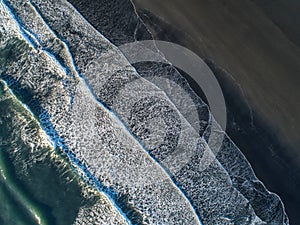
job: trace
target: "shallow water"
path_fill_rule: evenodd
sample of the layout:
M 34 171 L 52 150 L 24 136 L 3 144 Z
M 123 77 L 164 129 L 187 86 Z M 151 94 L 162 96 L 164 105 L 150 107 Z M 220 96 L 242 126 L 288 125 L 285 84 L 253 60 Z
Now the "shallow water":
M 34 0 L 24 5 L 20 0 L 6 1 L 9 10 L 2 20 L 9 20 L 11 27 L 3 24 L 6 47 L 0 61 L 5 71 L 0 75 L 19 99 L 26 104 L 41 126 L 36 129 L 26 122 L 25 116 L 11 120 L 17 123 L 15 132 L 8 132 L 22 139 L 27 147 L 17 143 L 9 152 L 17 177 L 26 191 L 18 191 L 26 203 L 27 209 L 35 217 L 36 211 L 46 223 L 58 223 L 66 217 L 59 217 L 62 204 L 73 207 L 69 216 L 75 220 L 73 216 L 79 211 L 75 224 L 83 224 L 85 220 L 94 222 L 103 215 L 100 204 L 89 207 L 80 207 L 82 190 L 77 191 L 76 181 L 74 187 L 65 184 L 74 180 L 67 172 L 52 174 L 56 167 L 63 171 L 66 164 L 56 158 L 57 154 L 48 154 L 52 145 L 61 157 L 65 151 L 75 169 L 70 170 L 71 176 L 75 171 L 84 178 L 83 181 L 95 186 L 98 193 L 106 192 L 102 197 L 108 216 L 119 221 L 110 224 L 128 223 L 139 224 L 143 222 L 150 223 L 170 223 L 199 224 L 202 216 L 208 224 L 214 224 L 218 221 L 247 223 L 248 221 L 264 224 L 251 207 L 259 199 L 251 199 L 252 192 L 262 191 L 266 199 L 270 200 L 266 208 L 271 209 L 275 202 L 279 206 L 277 216 L 280 221 L 284 215 L 282 205 L 278 197 L 267 192 L 256 178 L 250 166 L 239 150 L 230 140 L 226 139 L 220 161 L 216 160 L 204 171 L 198 171 L 199 161 L 202 156 L 202 151 L 211 152 L 206 143 L 170 102 L 163 91 L 153 83 L 140 79 L 143 88 L 123 92 L 122 85 L 132 78 L 140 77 L 114 45 L 87 23 L 75 9 L 65 2 Z M 186 153 L 194 147 L 185 143 L 195 143 L 196 139 L 198 143 L 192 159 L 179 171 L 172 173 L 172 163 L 168 165 L 162 160 L 179 145 L 181 151 Z M 80 199 L 74 205 L 66 200 L 62 203 L 56 195 L 44 191 L 39 194 L 36 188 L 47 190 L 52 182 L 56 183 L 51 190 L 68 190 Z M 160 141 L 158 133 L 163 133 L 165 128 L 170 136 L 178 135 L 178 130 L 182 131 L 180 139 L 166 137 L 162 146 L 163 151 L 154 145 Z M 162 116 L 167 125 L 151 122 L 152 117 L 147 114 L 147 107 L 154 104 L 152 115 Z M 121 34 L 124 38 L 135 39 L 142 24 L 136 17 L 133 21 L 138 21 L 133 29 L 133 34 Z M 244 190 L 238 186 L 240 182 L 232 179 L 240 174 L 243 170 L 242 177 L 250 182 Z M 150 73 L 156 71 L 163 74 L 169 67 L 149 65 Z M 176 74 L 178 84 L 184 86 L 187 93 L 193 93 L 180 75 Z M 33 137 L 40 137 L 36 132 L 42 128 L 41 138 L 45 138 L 47 144 Z M 133 15 L 136 16 L 130 2 L 125 2 Z M 40 143 L 44 144 L 37 149 L 37 157 L 31 153 Z M 63 178 L 62 183 L 52 179 L 52 175 Z M 226 155 L 227 147 L 232 151 L 231 159 Z M 205 134 L 210 133 L 209 126 L 203 128 Z M 111 62 L 111 67 L 104 66 L 106 62 Z M 41 167 L 43 161 L 47 162 L 45 168 Z M 258 183 L 258 189 L 252 187 L 254 183 Z M 199 98 L 202 107 L 208 109 Z M 208 110 L 199 112 L 208 115 Z M 146 118 L 151 118 L 146 123 L 142 122 Z M 114 30 L 119 27 L 105 27 Z M 180 125 L 174 127 L 174 121 Z M 31 154 L 23 153 L 27 149 Z M 152 146 L 150 153 L 146 150 Z M 30 140 L 36 140 L 36 145 Z M 32 169 L 31 165 L 38 165 Z M 29 180 L 24 180 L 27 175 Z M 45 177 L 40 174 L 50 175 Z
M 41 133 L 38 123 L 22 105 L 9 92 L 2 82 L 0 82 L 1 95 L 0 108 L 1 113 L 0 116 L 1 125 L 0 130 L 0 143 L 1 193 L 1 204 L 0 217 L 4 224 L 38 224 L 40 220 L 42 224 L 73 224 L 80 207 L 89 201 L 82 196 L 82 187 L 77 176 L 68 163 L 63 157 L 56 153 L 50 143 L 45 140 Z

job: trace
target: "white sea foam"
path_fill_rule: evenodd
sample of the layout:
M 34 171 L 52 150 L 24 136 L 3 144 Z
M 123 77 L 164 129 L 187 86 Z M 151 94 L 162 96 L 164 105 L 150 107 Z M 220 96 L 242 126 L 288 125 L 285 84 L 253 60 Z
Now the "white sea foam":
M 127 196 L 129 205 L 141 213 L 144 221 L 155 224 L 160 223 L 169 223 L 173 224 L 179 222 L 190 224 L 199 224 L 198 218 L 194 213 L 189 202 L 177 187 L 173 183 L 163 169 L 153 160 L 136 140 L 132 138 L 124 127 L 113 114 L 103 107 L 91 94 L 84 81 L 76 75 L 72 81 L 58 62 L 43 51 L 34 49 L 32 45 L 31 49 L 25 49 L 23 53 L 18 56 L 16 63 L 21 64 L 30 63 L 25 69 L 14 66 L 7 66 L 5 73 L 13 77 L 24 88 L 32 91 L 34 99 L 38 101 L 44 110 L 40 116 L 41 122 L 44 129 L 58 147 L 67 148 L 73 152 L 80 161 L 85 162 L 88 169 L 107 187 L 113 189 L 117 196 Z M 66 88 L 63 83 L 64 79 L 69 79 L 69 84 L 74 95 L 70 96 L 70 87 Z M 4 37 L 8 43 L 14 36 L 4 32 Z M 21 35 L 18 26 L 10 26 L 8 30 L 14 30 Z M 71 109 L 69 106 L 70 98 L 74 98 Z M 60 137 L 65 138 L 63 146 Z M 25 41 L 24 37 L 19 39 Z
M 34 1 L 51 27 L 68 42 L 75 61 L 79 70 L 86 78 L 97 97 L 105 103 L 114 97 L 113 108 L 124 122 L 128 125 L 129 114 L 135 103 L 150 96 L 155 96 L 159 99 L 166 99 L 168 105 L 172 110 L 177 111 L 163 92 L 158 88 L 138 76 L 132 68 L 128 66 L 126 59 L 119 53 L 117 49 L 108 42 L 97 32 L 89 26 L 85 22 L 79 15 L 75 16 L 77 11 L 70 13 L 71 9 L 61 3 Z M 184 154 L 190 154 L 191 158 L 186 163 L 185 168 L 178 168 L 183 170 L 180 174 L 176 174 L 178 164 L 169 162 L 180 162 L 179 154 L 174 154 L 168 155 L 168 162 L 161 162 L 164 167 L 174 176 L 185 191 L 193 201 L 197 209 L 204 214 L 207 209 L 212 205 L 218 205 L 218 207 L 214 207 L 209 220 L 212 222 L 222 222 L 221 214 L 228 213 L 232 216 L 236 213 L 236 217 L 243 217 L 250 221 L 256 216 L 251 207 L 247 208 L 248 203 L 247 199 L 232 187 L 231 181 L 227 173 L 217 160 L 213 160 L 210 170 L 200 172 L 198 167 L 203 164 L 198 161 L 194 162 L 193 170 L 188 168 L 190 160 L 194 157 L 198 157 L 198 153 L 203 151 L 208 158 L 215 157 L 208 147 L 203 148 L 206 144 L 185 119 L 181 114 L 180 116 L 180 123 L 182 127 L 178 148 Z M 107 93 L 105 87 L 110 82 L 115 83 L 119 80 L 131 78 L 139 78 L 136 82 L 129 82 L 127 87 L 119 93 Z M 153 139 L 145 140 L 141 133 L 138 136 L 148 148 L 147 143 L 154 146 Z M 152 124 L 150 129 L 155 130 L 164 129 L 163 124 Z M 244 212 L 235 210 L 239 203 Z M 155 185 L 152 182 L 140 183 L 142 185 Z M 208 196 L 210 196 L 210 201 L 200 201 Z M 101 46 L 100 49 L 93 47 L 96 45 Z M 118 70 L 118 76 L 112 77 Z M 51 7 L 55 12 L 47 10 Z M 211 177 L 207 180 L 202 178 L 204 177 Z M 105 95 L 101 95 L 101 91 L 104 91 Z M 65 17 L 61 17 L 63 11 Z M 202 142 L 202 145 L 194 145 Z M 202 159 L 202 163 L 208 160 Z M 155 157 L 160 158 L 158 153 Z M 60 10 L 61 13 L 55 13 Z M 77 33 L 80 29 L 80 35 Z M 56 21 L 60 21 L 59 25 Z M 189 180 L 194 182 L 186 182 Z M 222 196 L 218 194 L 222 192 Z M 223 199 L 227 199 L 226 203 Z M 67 31 L 65 27 L 69 28 Z
M 151 200 L 161 198 L 159 193 L 151 193 L 149 198 L 146 189 L 159 188 L 150 176 L 143 179 L 137 177 L 146 172 L 154 173 L 156 178 L 160 176 L 156 171 L 159 165 L 151 159 L 137 141 L 133 139 L 113 113 L 106 110 L 91 95 L 91 91 L 102 101 L 110 106 L 118 115 L 128 127 L 132 126 L 135 134 L 149 150 L 150 149 L 166 170 L 184 190 L 204 219 L 207 224 L 229 224 L 236 219 L 243 218 L 248 222 L 264 224 L 255 214 L 248 201 L 232 184 L 231 177 L 240 176 L 252 181 L 257 181 L 249 164 L 229 138 L 225 136 L 226 141 L 231 144 L 232 148 L 222 148 L 221 153 L 222 165 L 215 159 L 214 155 L 203 139 L 198 135 L 199 121 L 194 120 L 195 116 L 191 116 L 191 112 L 195 112 L 195 106 L 182 88 L 177 88 L 179 85 L 167 79 L 149 78 L 153 85 L 140 77 L 117 49 L 104 37 L 87 23 L 74 8 L 64 1 L 47 1 L 33 0 L 34 7 L 29 1 L 24 6 L 21 1 L 11 0 L 19 14 L 29 36 L 34 36 L 45 50 L 49 59 L 58 67 L 62 69 L 61 74 L 65 73 L 67 68 L 76 77 L 75 81 L 65 76 L 64 79 L 72 84 L 64 91 L 64 100 L 56 102 L 54 98 L 46 100 L 52 103 L 44 108 L 49 109 L 50 119 L 59 135 L 65 136 L 66 145 L 75 153 L 77 157 L 88 164 L 88 168 L 108 187 L 117 187 L 119 194 L 129 194 L 132 198 L 131 202 L 137 209 L 145 207 L 140 204 L 145 196 Z M 180 129 L 176 146 L 166 146 L 173 148 L 172 152 L 159 153 L 163 132 L 176 132 L 177 127 L 167 127 L 168 119 L 154 118 L 144 121 L 139 121 L 139 116 L 131 113 L 138 103 L 143 104 L 150 104 L 150 108 L 164 107 L 168 106 L 169 112 L 173 111 L 175 116 L 170 119 L 177 118 Z M 164 170 L 160 170 L 166 177 L 161 176 L 161 182 L 173 183 Z M 146 216 L 164 215 L 157 212 L 149 215 L 150 204 L 145 211 L 139 211 Z M 143 155 L 148 161 L 143 164 L 132 156 Z M 78 78 L 78 71 L 87 80 L 91 89 L 87 88 L 85 82 Z M 122 184 L 131 184 L 135 181 L 139 181 L 131 188 L 123 190 Z M 199 166 L 212 161 L 207 170 L 199 170 Z M 154 97 L 163 101 L 153 104 L 150 97 Z M 243 173 L 233 168 L 240 166 L 247 172 Z M 29 85 L 36 86 L 33 80 L 26 78 Z M 181 98 L 172 98 L 174 89 L 177 97 L 180 93 Z M 150 136 L 143 133 L 147 127 L 150 131 Z M 54 106 L 64 107 L 65 105 L 69 107 L 57 110 Z M 198 107 L 205 107 L 204 103 L 200 101 Z M 129 147 L 139 148 L 140 152 L 133 150 Z M 59 90 L 67 87 L 60 85 Z M 121 184 L 115 179 L 122 179 Z M 226 161 L 225 156 L 231 157 Z M 230 156 L 225 151 L 231 152 Z M 102 165 L 104 158 L 106 163 Z M 86 215 L 83 211 L 80 215 Z

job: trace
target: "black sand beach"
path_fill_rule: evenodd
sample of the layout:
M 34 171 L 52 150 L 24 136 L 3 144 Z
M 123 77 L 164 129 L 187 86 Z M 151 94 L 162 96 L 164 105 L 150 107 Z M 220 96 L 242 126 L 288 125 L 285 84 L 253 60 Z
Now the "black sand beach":
M 261 9 L 252 1 L 239 1 L 171 0 L 135 0 L 136 7 L 140 15 L 156 39 L 174 42 L 189 48 L 203 58 L 215 74 L 223 90 L 227 106 L 228 114 L 227 132 L 250 162 L 257 176 L 267 187 L 271 191 L 279 195 L 283 200 L 291 224 L 300 224 L 298 213 L 300 206 L 300 195 L 299 191 L 300 183 L 300 125 L 300 110 L 298 102 L 300 95 L 298 89 L 300 81 L 300 53 L 293 30 L 296 25 L 287 20 L 277 26 L 280 11 L 280 7 L 276 6 L 276 13 L 272 14 L 268 11 L 270 4 L 260 5 Z M 108 26 L 120 23 L 118 16 L 113 19 L 117 21 L 106 21 L 106 11 L 101 10 L 102 1 L 91 1 L 69 0 L 97 30 L 103 23 Z M 117 45 L 135 40 L 123 40 L 121 33 L 131 31 L 136 25 L 136 21 L 130 20 L 131 15 L 129 13 L 119 29 L 127 29 L 115 34 L 106 33 L 107 29 L 100 30 L 111 41 Z M 185 76 L 194 90 L 201 95 L 201 91 L 195 82 L 185 74 Z M 150 37 L 139 37 L 144 40 Z M 121 3 L 117 7 L 123 8 Z M 276 24 L 272 19 L 277 19 Z M 116 28 L 113 32 L 119 32 Z
M 251 104 L 266 119 L 275 122 L 284 138 L 288 140 L 295 146 L 299 146 L 300 120 L 299 116 L 300 106 L 297 102 L 300 96 L 298 89 L 300 81 L 300 51 L 296 44 L 289 39 L 255 4 L 249 1 L 215 1 L 193 0 L 184 1 L 178 0 L 166 1 L 150 0 L 135 0 L 137 8 L 141 10 L 146 9 L 183 32 L 186 36 L 177 35 L 176 39 L 182 42 L 189 48 L 204 58 L 210 59 L 216 64 L 231 74 L 236 82 L 241 86 Z M 297 156 L 300 157 L 300 151 Z
M 300 53 L 297 40 L 297 33 L 293 32 L 297 26 L 297 14 L 291 12 L 294 21 L 288 21 L 288 11 L 286 7 L 281 12 L 277 2 L 266 4 L 259 3 L 261 8 L 249 1 L 215 1 L 189 0 L 184 2 L 179 0 L 172 1 L 136 0 L 135 3 L 140 15 L 157 39 L 178 43 L 194 51 L 204 59 L 215 74 L 223 90 L 226 101 L 228 113 L 228 121 L 227 132 L 250 162 L 258 178 L 263 181 L 269 190 L 278 194 L 283 200 L 291 224 L 300 224 L 300 218 L 298 214 L 300 207 L 300 137 L 300 111 L 298 101 L 300 94 L 298 90 L 300 82 Z M 193 89 L 201 94 L 193 80 L 185 75 Z M 276 15 L 280 15 L 285 19 L 280 20 Z M 270 7 L 276 8 L 276 11 L 270 11 Z M 299 8 L 299 3 L 291 2 L 291 6 L 296 3 Z M 277 26 L 278 22 L 282 26 Z

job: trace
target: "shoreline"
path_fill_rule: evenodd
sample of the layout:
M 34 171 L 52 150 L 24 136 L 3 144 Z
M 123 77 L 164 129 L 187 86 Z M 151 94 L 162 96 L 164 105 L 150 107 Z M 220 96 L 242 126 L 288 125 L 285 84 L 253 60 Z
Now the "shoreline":
M 290 188 L 285 186 L 291 184 L 290 175 L 286 175 L 290 167 L 292 172 L 296 177 L 298 170 L 297 161 L 300 157 L 291 157 L 293 153 L 297 153 L 292 147 L 288 147 L 284 141 L 289 142 L 282 136 L 283 142 L 278 139 L 276 126 L 279 125 L 289 130 L 290 120 L 286 126 L 282 120 L 286 117 L 293 116 L 294 111 L 284 117 L 279 116 L 286 111 L 273 112 L 272 107 L 278 107 L 276 92 L 278 89 L 277 84 L 285 84 L 285 82 L 274 80 L 273 71 L 280 67 L 276 65 L 272 69 L 267 75 L 271 77 L 270 87 L 268 89 L 269 82 L 269 78 L 264 80 L 261 75 L 266 71 L 268 72 L 268 68 L 263 68 L 263 72 L 258 72 L 254 70 L 259 69 L 255 66 L 263 66 L 258 58 L 262 53 L 264 60 L 268 59 L 267 55 L 270 45 L 258 52 L 253 48 L 253 42 L 251 48 L 242 42 L 238 37 L 234 37 L 237 43 L 230 43 L 228 38 L 232 33 L 224 33 L 212 30 L 207 26 L 202 32 L 210 34 L 206 37 L 201 37 L 197 31 L 194 31 L 193 25 L 201 18 L 199 15 L 191 13 L 189 20 L 186 19 L 178 22 L 182 17 L 177 7 L 181 10 L 186 10 L 189 1 L 185 4 L 179 4 L 176 0 L 163 7 L 156 7 L 158 13 L 154 10 L 155 17 L 159 14 L 166 12 L 168 18 L 165 20 L 174 25 L 174 27 L 161 21 L 156 22 L 154 17 L 149 18 L 148 25 L 152 26 L 152 31 L 158 39 L 171 41 L 182 45 L 192 50 L 203 58 L 212 68 L 216 67 L 214 71 L 223 89 L 228 106 L 231 124 L 229 124 L 228 133 L 250 162 L 258 178 L 267 186 L 268 190 L 275 192 L 282 198 L 287 209 L 289 218 L 296 217 L 290 215 L 297 215 L 293 209 L 297 209 L 296 205 L 299 203 L 299 196 L 295 196 L 300 179 L 294 177 L 294 186 Z M 99 21 L 108 12 L 103 10 L 100 15 L 96 7 L 83 3 L 79 4 L 82 11 L 89 17 L 88 21 L 93 21 L 94 26 L 104 26 L 100 33 L 108 34 L 109 40 L 118 45 L 124 42 L 129 42 L 133 39 L 129 34 L 127 39 L 117 35 L 119 34 L 136 31 L 130 25 L 126 19 L 121 20 L 126 24 L 119 27 L 113 27 L 114 35 L 109 34 L 110 30 L 106 30 L 110 26 L 114 26 L 116 17 L 112 17 L 110 21 L 105 22 Z M 240 93 L 239 84 L 241 80 L 245 82 L 248 92 L 251 92 L 252 99 Z M 255 40 L 254 45 L 256 44 L 260 47 L 265 44 L 256 39 L 257 37 L 247 30 L 242 32 L 244 38 L 249 35 Z M 212 6 L 205 6 L 208 12 L 204 14 L 204 21 L 211 18 L 209 8 Z M 214 44 L 214 40 L 210 41 L 210 36 L 215 36 L 219 38 L 216 44 L 221 44 L 221 49 Z M 249 69 L 247 63 L 249 60 L 253 60 L 257 63 Z M 153 6 L 156 4 L 167 4 L 168 1 L 159 3 L 155 0 L 148 4 Z M 233 48 L 232 54 L 240 61 L 230 55 L 231 52 L 225 51 L 228 46 Z M 288 107 L 294 99 L 298 99 L 294 95 L 291 100 L 283 105 Z M 192 30 L 193 32 L 182 31 L 178 30 L 186 25 L 188 31 Z M 254 87 L 262 81 L 266 82 L 256 90 Z M 244 66 L 246 60 L 246 73 L 238 62 L 242 62 Z M 252 77 L 247 75 L 248 71 L 258 73 Z M 246 52 L 241 53 L 239 47 L 241 46 L 246 49 Z M 267 115 L 270 111 L 269 118 L 263 117 L 262 111 Z M 243 59 L 244 54 L 250 54 L 251 57 Z M 219 68 L 224 68 L 229 74 L 222 74 L 223 70 Z M 136 5 L 138 10 L 146 7 Z M 290 164 L 288 168 L 284 165 L 287 161 Z M 291 90 L 294 90 L 295 83 L 291 85 Z M 259 92 L 265 88 L 267 92 Z M 258 98 L 257 104 L 253 99 Z M 278 57 L 275 61 L 280 59 L 285 57 Z M 228 9 L 223 12 L 221 13 L 228 13 Z M 241 75 L 241 77 L 232 77 L 237 75 Z M 271 26 L 268 22 L 266 27 Z M 277 88 L 273 91 L 272 86 Z M 213 20 L 211 25 L 217 21 Z M 235 27 L 230 31 L 235 31 Z M 285 66 L 290 64 L 285 62 Z M 263 94 L 263 98 L 258 97 Z M 237 96 L 242 96 L 238 100 Z M 249 110 L 249 106 L 254 112 Z M 283 163 L 279 160 L 283 158 Z M 291 57 L 287 52 L 284 53 Z M 194 83 L 191 79 L 190 84 Z M 238 21 L 237 25 L 241 25 Z M 197 25 L 196 29 L 200 29 Z M 236 69 L 234 65 L 238 65 Z M 259 106 L 263 106 L 261 110 Z M 234 69 L 232 72 L 230 68 Z M 288 46 L 291 47 L 289 42 Z
M 240 149 L 250 163 L 257 177 L 263 182 L 267 189 L 279 195 L 282 200 L 291 223 L 292 224 L 300 223 L 300 219 L 298 215 L 297 210 L 300 204 L 300 195 L 297 195 L 297 189 L 300 185 L 300 175 L 298 171 L 300 171 L 299 161 L 293 157 L 292 153 L 297 151 L 296 147 L 291 145 L 289 141 L 277 134 L 278 129 L 272 120 L 266 119 L 248 99 L 242 88 L 233 76 L 210 60 L 203 58 L 215 75 L 221 86 L 225 99 L 228 112 L 228 118 L 227 133 L 229 136 Z M 143 20 L 154 35 L 155 39 L 173 42 L 184 46 L 190 49 L 202 57 L 206 54 L 205 47 L 203 52 L 198 50 L 199 46 L 193 46 L 194 43 L 189 43 L 190 36 L 186 33 L 169 24 L 149 11 L 144 10 L 140 10 L 139 13 Z M 196 82 L 186 74 L 181 73 L 187 80 L 192 89 L 204 100 L 203 92 Z

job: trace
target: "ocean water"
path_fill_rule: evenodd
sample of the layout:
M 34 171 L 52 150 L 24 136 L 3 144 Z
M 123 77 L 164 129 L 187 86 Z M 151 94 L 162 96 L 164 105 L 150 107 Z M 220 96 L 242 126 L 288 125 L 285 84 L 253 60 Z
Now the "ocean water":
M 133 139 L 112 113 L 111 113 L 95 100 L 90 91 L 78 74 L 74 73 L 75 77 L 69 75 L 59 62 L 53 58 L 52 54 L 47 51 L 39 51 L 29 39 L 22 37 L 17 41 L 11 33 L 15 32 L 19 35 L 27 33 L 17 20 L 14 20 L 9 7 L 5 6 L 3 11 L 7 13 L 6 19 L 11 20 L 10 27 L 6 27 L 6 31 L 4 41 L 8 49 L 12 49 L 15 55 L 3 62 L 5 70 L 2 74 L 2 78 L 6 80 L 9 86 L 23 102 L 28 105 L 32 111 L 39 119 L 43 129 L 56 146 L 63 149 L 73 161 L 73 165 L 84 164 L 79 162 L 85 162 L 85 166 L 81 166 L 77 168 L 82 175 L 93 174 L 90 181 L 108 196 L 113 203 L 120 202 L 120 198 L 127 195 L 127 205 L 138 207 L 139 211 L 146 212 L 152 210 L 152 215 L 142 219 L 150 221 L 183 221 L 187 223 L 198 224 L 199 222 L 188 201 L 176 185 L 174 185 L 164 170 L 147 154 L 139 143 Z M 96 220 L 101 216 L 108 218 L 105 214 L 110 214 L 114 218 L 108 221 L 113 224 L 120 214 L 114 215 L 108 211 L 91 213 L 95 215 L 91 220 Z M 26 67 L 14 67 L 14 60 Z M 126 209 L 126 216 L 137 217 Z M 102 184 L 97 180 L 93 178 L 98 176 Z M 119 208 L 110 210 L 120 212 Z M 102 37 L 99 41 L 106 42 Z M 134 222 L 134 217 L 129 219 Z M 67 6 L 63 5 L 60 10 Z M 68 149 L 73 150 L 71 154 Z M 155 192 L 151 192 L 154 188 Z
M 235 188 L 239 191 L 249 200 L 257 215 L 265 221 L 282 224 L 285 219 L 282 206 L 279 198 L 275 195 L 267 191 L 263 185 L 255 176 L 249 164 L 238 148 L 226 134 L 222 147 L 217 156 L 218 160 L 228 173 Z M 122 13 L 122 8 L 130 9 L 130 2 L 121 0 L 107 5 L 105 0 L 101 1 L 89 1 L 71 0 L 71 2 L 96 29 L 102 33 L 117 46 L 129 42 L 137 40 L 143 40 L 152 34 L 145 27 L 143 23 L 136 22 L 141 21 L 133 9 Z M 209 133 L 209 126 L 207 126 L 207 117 L 209 114 L 201 99 L 195 95 L 185 80 L 175 69 L 168 65 L 163 65 L 155 63 L 140 63 L 133 65 L 142 76 L 159 87 L 164 86 L 161 81 L 169 78 L 168 85 L 172 87 L 169 91 L 165 88 L 163 89 L 170 99 L 174 102 L 179 101 L 178 92 L 175 96 L 171 89 L 178 84 L 181 88 L 180 95 L 188 93 L 193 100 L 197 110 L 201 124 L 200 126 L 187 118 L 191 111 L 187 110 L 190 107 L 183 107 L 179 104 L 175 104 L 180 111 L 195 129 L 199 129 L 199 134 Z M 121 21 L 125 21 L 129 14 L 132 19 L 131 22 L 135 22 L 136 26 L 134 29 L 121 23 L 114 23 L 116 17 Z M 123 89 L 124 81 L 118 85 L 113 82 L 107 84 L 107 89 Z M 143 125 L 137 125 L 138 129 L 143 126 L 149 128 L 145 121 Z M 205 211 L 200 215 L 214 213 L 210 212 L 206 213 L 206 207 L 202 207 Z M 106 20 L 101 19 L 101 15 L 105 15 Z M 110 99 L 114 98 L 117 95 L 113 95 Z M 245 180 L 248 180 L 247 185 L 245 185 Z M 206 196 L 214 196 L 211 193 Z M 188 192 L 192 188 L 187 188 Z M 139 35 L 133 35 L 134 32 Z M 104 5 L 108 7 L 100 7 Z M 186 91 L 183 94 L 182 90 Z M 241 179 L 236 179 L 237 176 Z M 194 185 L 199 187 L 200 185 Z
M 41 130 L 37 121 L 32 116 L 10 92 L 2 81 L 0 87 L 1 92 L 0 113 L 1 126 L 0 131 L 0 147 L 1 189 L 1 204 L 0 217 L 3 224 L 71 224 L 74 222 L 80 207 L 89 202 L 89 200 L 83 196 L 83 188 L 78 176 L 73 170 L 64 156 L 56 152 Z M 94 202 L 90 200 L 90 203 Z
M 188 86 L 178 72 L 169 65 L 144 65 L 145 71 L 139 70 L 143 77 L 129 63 L 116 46 L 89 24 L 73 6 L 64 1 L 47 1 L 33 0 L 24 4 L 21 0 L 1 1 L 0 9 L 1 25 L 1 56 L 0 61 L 2 86 L 1 117 L 1 164 L 3 191 L 11 193 L 12 198 L 7 198 L 7 209 L 1 219 L 9 225 L 10 219 L 45 224 L 203 224 L 265 224 L 271 220 L 281 221 L 285 225 L 283 207 L 278 197 L 268 192 L 256 178 L 247 161 L 228 137 L 224 141 L 222 154 L 217 158 L 203 171 L 199 166 L 205 155 L 213 155 L 212 150 L 204 138 L 211 132 L 209 122 L 204 119 L 210 118 L 206 105 L 194 95 L 199 111 L 199 118 L 203 118 L 202 137 L 198 131 L 199 127 L 186 118 L 190 108 L 172 104 L 170 93 L 175 80 L 168 81 L 170 90 L 163 90 L 151 73 L 164 74 L 165 71 L 173 71 L 179 84 L 188 92 Z M 188 160 L 179 170 L 176 164 L 187 156 Z M 258 209 L 272 212 L 271 216 L 258 213 Z M 265 193 L 257 198 L 252 198 L 258 192 Z M 233 177 L 242 175 L 241 180 L 235 181 Z M 257 201 L 266 201 L 265 205 L 257 205 Z M 136 16 L 137 26 L 143 26 Z M 14 206 L 18 216 L 12 216 Z M 128 9 L 135 15 L 132 5 Z M 248 185 L 240 187 L 241 182 Z M 227 160 L 234 155 L 234 160 Z
M 93 187 L 84 182 L 82 178 L 75 171 L 66 155 L 59 149 L 54 149 L 49 139 L 41 128 L 38 122 L 31 113 L 10 91 L 4 82 L 0 81 L 0 121 L 1 125 L 0 130 L 0 196 L 1 200 L 0 211 L 0 224 L 52 224 L 86 224 L 83 219 L 90 219 L 89 210 L 95 206 L 101 215 L 113 214 L 113 218 L 106 218 L 108 221 L 101 217 L 97 222 L 106 224 L 127 224 L 118 218 L 107 199 L 95 191 Z M 82 214 L 85 217 L 81 220 L 77 221 L 78 214 Z

